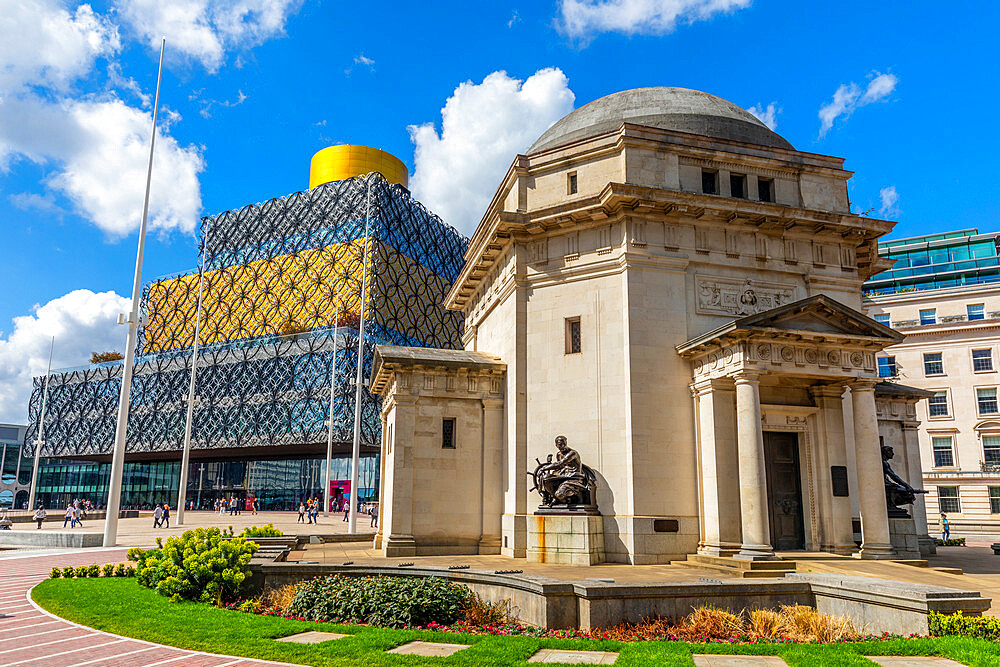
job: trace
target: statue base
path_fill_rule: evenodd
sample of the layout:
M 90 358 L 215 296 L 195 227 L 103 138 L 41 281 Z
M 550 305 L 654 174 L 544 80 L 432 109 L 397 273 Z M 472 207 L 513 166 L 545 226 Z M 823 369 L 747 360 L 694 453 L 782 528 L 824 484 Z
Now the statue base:
M 910 517 L 905 518 L 889 516 L 889 522 L 890 542 L 898 559 L 913 560 L 918 560 L 922 559 L 921 551 L 914 520 Z
M 605 561 L 603 517 L 596 513 L 568 512 L 563 508 L 558 511 L 544 512 L 542 507 L 528 520 L 528 540 L 526 557 L 529 562 L 580 565 L 594 565 Z
M 539 506 L 534 513 L 536 515 L 592 515 L 599 516 L 600 513 L 597 505 L 569 504 L 549 507 L 545 506 Z

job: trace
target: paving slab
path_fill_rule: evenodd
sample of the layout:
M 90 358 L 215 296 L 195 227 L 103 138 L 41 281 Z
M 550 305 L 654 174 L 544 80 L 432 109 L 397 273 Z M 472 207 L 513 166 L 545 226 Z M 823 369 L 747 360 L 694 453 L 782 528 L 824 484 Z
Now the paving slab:
M 407 655 L 416 655 L 426 657 L 446 657 L 465 649 L 470 645 L 460 644 L 451 644 L 431 642 L 416 641 L 412 641 L 387 651 L 389 653 Z
M 527 661 L 538 663 L 588 664 L 611 665 L 615 663 L 619 654 L 615 652 L 608 652 L 558 649 L 540 649 Z
M 963 664 L 946 658 L 934 656 L 866 656 L 867 659 L 885 667 L 946 667 L 957 666 L 961 667 Z
M 696 654 L 692 656 L 696 667 L 787 667 L 787 664 L 781 658 L 774 656 L 725 655 L 705 654 Z
M 310 631 L 276 639 L 276 641 L 285 642 L 309 644 L 319 643 L 329 641 L 341 639 L 351 635 L 330 632 Z

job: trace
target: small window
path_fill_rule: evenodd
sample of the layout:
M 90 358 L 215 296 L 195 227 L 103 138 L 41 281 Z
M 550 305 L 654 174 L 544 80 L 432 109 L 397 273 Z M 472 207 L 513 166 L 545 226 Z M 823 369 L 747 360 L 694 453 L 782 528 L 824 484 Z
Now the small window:
M 983 320 L 985 317 L 983 304 L 967 305 L 967 317 L 968 321 Z
M 890 314 L 886 313 L 875 314 L 874 319 L 875 321 L 886 326 L 890 326 Z
M 984 457 L 983 462 L 987 465 L 1000 465 L 1000 436 L 983 436 L 983 447 Z
M 998 414 L 997 392 L 996 388 L 981 388 L 976 390 L 977 400 L 977 406 L 979 414 Z
M 568 194 L 576 194 L 578 191 L 578 187 L 577 172 L 572 172 L 568 174 L 567 181 L 567 190 Z
M 932 325 L 936 324 L 936 309 L 924 309 L 919 311 L 920 325 Z
M 930 417 L 944 417 L 949 415 L 949 409 L 947 395 L 947 391 L 938 391 L 940 392 L 935 392 L 933 396 L 928 398 L 928 413 Z
M 758 178 L 758 200 L 765 202 L 775 202 L 774 193 L 774 180 L 768 179 Z
M 455 426 L 456 420 L 453 418 L 444 418 L 442 421 L 442 449 L 456 449 L 455 436 Z
M 937 489 L 939 505 L 939 511 L 943 513 L 961 513 L 958 486 L 938 486 Z
M 582 353 L 581 328 L 581 321 L 579 317 L 567 318 L 565 322 L 565 353 L 568 354 Z
M 972 353 L 973 368 L 975 372 L 980 372 L 993 371 L 992 356 L 992 349 L 974 349 Z
M 745 199 L 747 198 L 747 186 L 746 188 L 747 179 L 745 175 L 741 174 L 730 174 L 730 179 L 731 197 Z
M 954 460 L 953 441 L 951 437 L 932 437 L 932 445 L 934 461 L 934 467 L 954 467 Z
M 934 375 L 940 375 L 944 374 L 942 357 L 942 353 L 938 352 L 934 353 L 923 353 L 923 359 L 925 375 L 929 376 Z
M 703 193 L 713 195 L 718 194 L 718 172 L 707 170 L 702 170 L 702 189 Z
M 1000 514 L 1000 486 L 989 486 L 989 493 L 991 514 Z
M 888 378 L 897 376 L 897 369 L 894 355 L 887 357 L 881 357 L 877 358 L 878 370 L 879 377 Z

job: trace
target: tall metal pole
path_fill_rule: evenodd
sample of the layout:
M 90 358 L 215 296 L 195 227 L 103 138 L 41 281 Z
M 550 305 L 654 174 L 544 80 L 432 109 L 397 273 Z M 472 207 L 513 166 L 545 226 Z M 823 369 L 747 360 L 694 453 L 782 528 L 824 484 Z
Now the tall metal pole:
M 54 335 L 50 343 L 50 351 L 45 379 L 39 422 L 38 434 L 35 443 L 34 460 L 28 504 L 28 509 L 34 509 L 37 490 L 40 455 L 41 448 L 44 444 L 44 422 L 45 418 L 50 375 L 54 344 Z
M 337 356 L 339 337 L 339 323 L 340 303 L 339 286 L 337 286 L 337 295 L 334 328 L 334 343 L 331 373 L 330 396 L 326 459 L 326 469 L 323 516 L 328 518 L 331 498 L 331 474 L 333 439 L 335 399 Z
M 202 312 L 205 256 L 206 250 L 203 246 L 199 276 L 199 288 L 192 355 L 192 365 L 189 384 L 189 390 L 186 397 L 187 403 L 185 430 L 179 481 L 179 488 L 177 514 L 177 525 L 183 525 L 186 502 L 186 494 L 194 407 L 197 399 L 196 394 L 196 383 L 200 341 L 200 327 Z
M 121 496 L 122 481 L 134 355 L 138 331 L 143 254 L 147 221 L 158 108 L 165 41 L 165 36 L 161 41 L 161 47 L 154 104 L 146 185 L 140 227 L 132 296 L 131 311 L 126 322 L 128 328 L 116 428 L 103 543 L 104 547 L 116 546 Z
M 365 239 L 362 282 L 361 293 L 358 341 L 355 408 L 351 470 L 351 491 L 349 519 L 349 533 L 355 533 L 357 526 L 357 517 L 359 493 L 358 484 L 360 449 L 361 410 L 363 374 L 363 351 L 368 273 L 368 251 L 371 217 L 370 199 L 371 193 L 371 173 L 367 178 Z

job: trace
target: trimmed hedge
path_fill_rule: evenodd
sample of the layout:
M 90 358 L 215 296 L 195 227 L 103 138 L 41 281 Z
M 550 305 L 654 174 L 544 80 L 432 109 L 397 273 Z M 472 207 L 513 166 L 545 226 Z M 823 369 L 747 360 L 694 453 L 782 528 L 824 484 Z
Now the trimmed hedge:
M 991 641 L 1000 641 L 1000 618 L 992 617 L 968 617 L 959 612 L 952 614 L 943 614 L 936 612 L 930 612 L 928 616 L 929 635 L 934 636 L 945 636 L 950 635 L 963 637 L 983 639 Z
M 102 571 L 104 577 L 128 577 L 135 576 L 135 568 L 131 566 L 127 566 L 123 563 L 116 564 L 106 564 L 102 566 L 96 565 L 76 567 L 66 567 L 62 568 L 54 567 L 50 572 L 49 577 L 54 579 L 59 578 L 84 578 L 89 577 L 94 578 L 102 576 Z
M 256 526 L 246 527 L 239 535 L 239 537 L 247 538 L 262 537 L 279 537 L 283 536 L 282 531 L 274 527 L 272 523 L 268 523 L 263 526 L 258 527 Z
M 471 591 L 465 586 L 437 577 L 350 577 L 336 575 L 315 579 L 298 585 L 294 598 L 288 610 L 289 614 L 310 620 L 340 622 L 361 622 L 380 627 L 401 627 L 424 626 L 430 623 L 451 624 L 463 617 L 465 608 L 472 597 Z
M 936 546 L 965 546 L 966 541 L 965 538 L 951 538 L 947 540 L 937 539 L 936 542 Z

